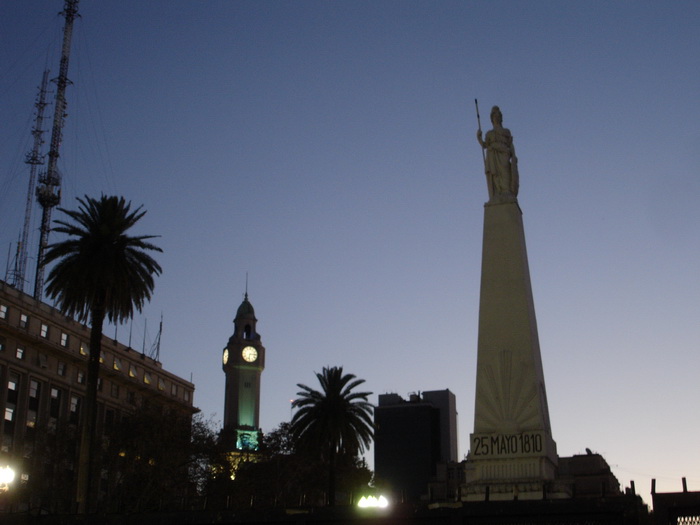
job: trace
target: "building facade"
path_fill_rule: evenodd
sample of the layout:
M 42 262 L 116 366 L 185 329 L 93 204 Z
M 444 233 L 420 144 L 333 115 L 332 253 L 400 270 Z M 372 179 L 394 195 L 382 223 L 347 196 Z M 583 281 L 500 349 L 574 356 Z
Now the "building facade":
M 70 491 L 77 467 L 78 433 L 86 385 L 89 332 L 90 328 L 66 316 L 56 309 L 0 281 L 0 410 L 3 416 L 0 420 L 0 464 L 12 466 L 20 482 L 29 483 L 40 477 Z M 103 445 L 124 420 L 143 408 L 176 415 L 187 424 L 196 410 L 193 406 L 193 384 L 163 369 L 161 363 L 110 338 L 103 336 L 98 399 L 98 434 L 103 436 Z M 102 472 L 102 491 L 107 491 L 107 472 Z

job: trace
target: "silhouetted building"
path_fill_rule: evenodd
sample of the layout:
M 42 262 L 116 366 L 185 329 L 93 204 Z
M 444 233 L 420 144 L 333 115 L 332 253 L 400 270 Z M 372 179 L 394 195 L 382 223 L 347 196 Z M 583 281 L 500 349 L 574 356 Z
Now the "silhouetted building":
M 64 315 L 58 310 L 0 281 L 0 409 L 3 416 L 0 420 L 0 467 L 9 464 L 16 470 L 19 483 L 36 483 L 40 479 L 52 492 L 52 497 L 63 491 L 68 499 L 64 505 L 71 505 L 79 444 L 79 426 L 86 386 L 87 364 L 90 328 Z M 103 336 L 98 398 L 97 429 L 105 444 L 123 420 L 146 405 L 152 413 L 167 413 L 182 421 L 182 431 L 188 433 L 193 412 L 193 384 L 163 369 L 161 363 L 110 338 Z M 108 490 L 107 472 L 103 470 L 100 491 Z
M 387 394 L 379 395 L 378 405 L 375 409 L 374 418 L 376 427 L 374 451 L 375 463 L 375 476 L 380 483 L 385 483 L 397 499 L 402 499 L 407 501 L 416 500 L 427 494 L 429 481 L 436 475 L 438 464 L 457 461 L 457 417 L 455 396 L 448 390 L 411 394 L 407 401 L 397 394 Z
M 557 477 L 560 482 L 569 486 L 572 497 L 579 498 L 600 498 L 618 496 L 622 495 L 619 482 L 612 472 L 606 460 L 599 454 L 588 451 L 587 454 L 559 458 L 558 473 Z
M 674 525 L 678 524 L 689 525 L 696 525 L 700 524 L 700 492 L 696 491 L 688 491 L 686 478 L 682 478 L 683 491 L 670 493 L 657 493 L 655 486 L 655 478 L 652 482 L 652 494 L 654 523 L 657 525 Z

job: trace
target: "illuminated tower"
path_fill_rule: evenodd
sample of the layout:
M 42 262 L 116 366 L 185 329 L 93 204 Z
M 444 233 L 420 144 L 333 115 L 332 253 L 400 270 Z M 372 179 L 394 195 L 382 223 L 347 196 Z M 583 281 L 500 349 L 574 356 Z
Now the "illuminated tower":
M 261 374 L 264 368 L 265 358 L 265 349 L 257 332 L 255 312 L 246 292 L 244 299 L 237 311 L 234 321 L 234 332 L 223 351 L 223 369 L 226 375 L 223 439 L 233 449 L 240 451 L 254 451 L 258 449 L 260 392 Z

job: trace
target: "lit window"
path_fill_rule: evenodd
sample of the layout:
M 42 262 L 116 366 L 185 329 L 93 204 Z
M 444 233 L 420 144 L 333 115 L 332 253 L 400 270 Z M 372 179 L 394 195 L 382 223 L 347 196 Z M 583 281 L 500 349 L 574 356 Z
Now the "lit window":
M 38 397 L 39 387 L 39 382 L 35 380 L 31 379 L 33 380 L 30 380 L 29 392 L 29 396 L 32 398 L 36 398 Z
M 88 347 L 86 343 L 83 343 L 81 342 L 79 350 L 80 355 L 85 356 L 89 355 L 88 354 Z
M 146 372 L 144 374 L 144 378 L 143 380 L 145 384 L 149 384 L 149 386 L 152 382 L 152 378 L 150 373 Z
M 34 410 L 28 410 L 26 418 L 26 426 L 30 428 L 34 428 L 36 426 L 37 416 L 37 412 Z
M 6 407 L 5 410 L 5 420 L 8 421 L 13 421 L 14 415 L 14 408 L 12 407 Z
M 130 365 L 129 370 L 129 377 L 133 378 L 137 377 L 137 375 L 136 368 L 132 365 Z
M 122 364 L 120 359 L 115 357 L 113 363 L 113 369 L 119 371 L 123 370 L 122 369 Z
M 61 346 L 66 347 L 68 346 L 69 338 L 69 334 L 65 333 L 62 333 L 61 336 L 60 342 Z
M 74 395 L 75 396 L 71 396 L 70 405 L 70 412 L 72 413 L 76 413 L 79 411 L 80 405 L 80 398 Z
M 8 390 L 12 391 L 16 391 L 17 389 L 18 377 L 14 374 L 12 374 L 8 380 Z
M 79 370 L 77 372 L 77 382 L 80 384 L 85 384 L 85 374 L 83 371 Z
M 101 352 L 100 355 L 100 360 L 99 358 L 100 363 L 104 363 L 105 361 L 105 356 L 104 352 Z
M 54 399 L 58 399 L 60 393 L 58 389 L 52 387 L 51 390 L 51 398 Z
M 49 328 L 49 327 L 47 324 L 43 323 L 41 325 L 40 332 L 40 336 L 43 338 L 48 338 Z
M 58 362 L 57 368 L 57 372 L 59 376 L 65 376 L 66 374 L 66 363 L 62 362 Z
M 2 304 L 0 304 L 0 319 L 7 319 L 7 316 L 8 308 L 6 305 Z
M 17 346 L 16 351 L 16 358 L 22 360 L 24 359 L 25 350 L 23 347 L 19 346 Z
M 27 327 L 29 323 L 29 319 L 27 315 L 26 314 L 22 314 L 20 315 L 20 319 L 19 326 L 22 328 L 27 328 Z
M 158 381 L 158 390 L 160 391 L 164 391 L 165 389 L 165 383 L 162 378 L 159 378 Z

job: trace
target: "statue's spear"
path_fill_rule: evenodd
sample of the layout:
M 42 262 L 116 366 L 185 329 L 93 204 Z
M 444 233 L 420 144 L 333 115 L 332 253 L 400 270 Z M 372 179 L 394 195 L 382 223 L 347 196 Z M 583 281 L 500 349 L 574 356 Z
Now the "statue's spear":
M 481 131 L 480 117 L 478 105 L 478 101 L 475 97 L 476 116 L 477 114 L 478 129 L 480 133 Z M 483 146 L 481 149 L 482 153 L 482 157 L 484 162 L 485 168 L 486 166 L 486 161 L 485 154 Z
M 493 197 L 493 190 L 487 169 L 486 157 L 483 145 L 480 143 L 484 165 L 484 169 L 489 197 L 489 202 Z M 478 105 L 478 101 L 475 97 L 475 104 L 477 117 L 478 127 L 479 132 L 481 132 L 481 127 L 479 110 Z

